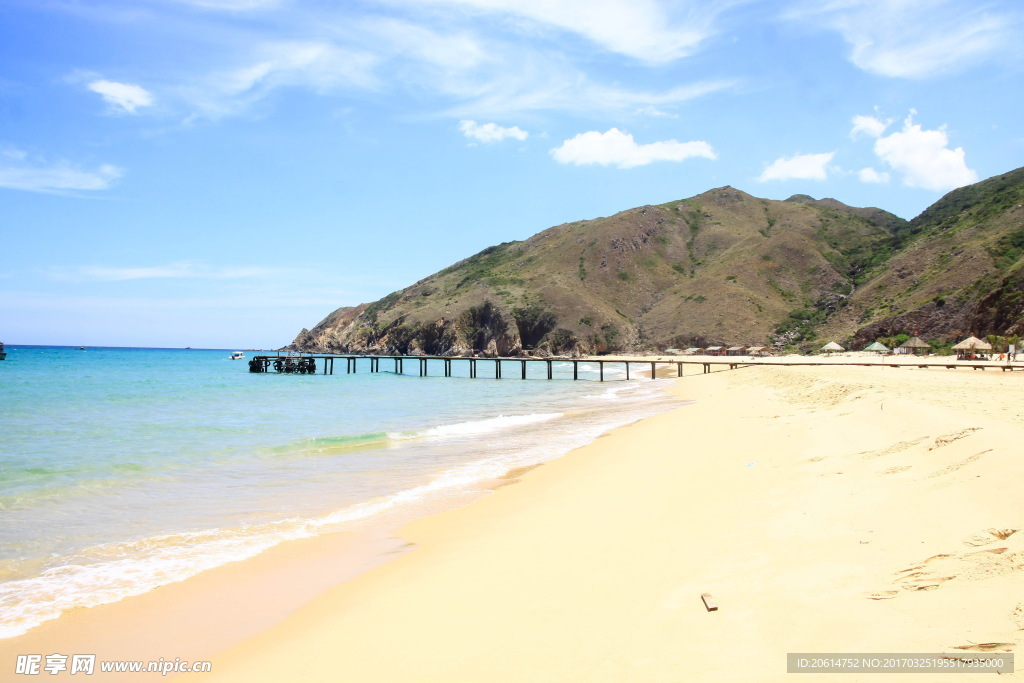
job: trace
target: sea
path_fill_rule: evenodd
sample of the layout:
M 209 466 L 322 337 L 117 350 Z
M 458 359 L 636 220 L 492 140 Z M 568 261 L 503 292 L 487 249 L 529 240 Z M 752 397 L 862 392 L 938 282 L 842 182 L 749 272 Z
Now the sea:
M 600 383 L 596 364 L 580 363 L 579 381 L 572 381 L 572 364 L 554 362 L 554 380 L 547 381 L 545 363 L 531 363 L 524 382 L 518 361 L 504 362 L 501 380 L 495 380 L 493 360 L 477 362 L 477 378 L 468 378 L 468 362 L 453 362 L 453 377 L 444 377 L 442 360 L 429 360 L 427 377 L 419 377 L 419 362 L 406 361 L 401 375 L 386 358 L 373 373 L 368 359 L 360 359 L 355 373 L 347 373 L 345 361 L 334 362 L 334 374 L 306 374 L 249 373 L 247 360 L 230 360 L 231 349 L 213 350 L 9 345 L 0 373 L 0 639 L 16 636 L 73 608 L 116 602 L 230 562 L 247 559 L 286 541 L 340 531 L 396 511 L 432 510 L 485 493 L 505 474 L 561 456 L 609 430 L 678 405 L 663 381 L 640 377 L 635 365 L 628 382 L 623 368 L 607 363 Z

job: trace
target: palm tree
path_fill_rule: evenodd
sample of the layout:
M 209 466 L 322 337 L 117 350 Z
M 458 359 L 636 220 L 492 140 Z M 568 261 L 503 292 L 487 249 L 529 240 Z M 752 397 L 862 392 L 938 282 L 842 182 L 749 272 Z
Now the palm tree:
M 992 353 L 993 355 L 998 352 L 1002 340 L 1001 337 L 995 334 L 990 334 L 986 336 L 988 342 L 992 347 Z
M 1020 349 L 1021 336 L 1017 334 L 1006 337 L 1006 342 L 1008 346 L 1013 346 L 1016 352 L 1016 350 Z

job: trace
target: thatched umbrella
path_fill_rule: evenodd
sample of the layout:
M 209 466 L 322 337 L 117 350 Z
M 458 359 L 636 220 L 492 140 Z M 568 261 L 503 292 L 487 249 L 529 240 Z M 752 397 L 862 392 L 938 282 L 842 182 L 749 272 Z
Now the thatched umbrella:
M 819 351 L 824 351 L 829 354 L 832 352 L 841 352 L 846 350 L 841 346 L 835 342 L 830 342 L 822 347 Z
M 919 354 L 924 353 L 931 348 L 930 345 L 925 342 L 915 335 L 902 344 L 901 344 L 899 348 L 907 349 L 909 353 Z
M 881 353 L 887 353 L 890 349 L 886 346 L 880 342 L 876 341 L 863 350 L 866 351 Z
M 956 351 L 958 359 L 963 359 L 973 355 L 975 351 L 989 351 L 993 348 L 991 344 L 975 337 L 971 336 L 951 348 Z

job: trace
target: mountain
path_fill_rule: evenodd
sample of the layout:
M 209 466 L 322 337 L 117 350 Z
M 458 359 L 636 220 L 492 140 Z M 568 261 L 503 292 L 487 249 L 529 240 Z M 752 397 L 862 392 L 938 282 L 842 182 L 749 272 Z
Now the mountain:
M 376 302 L 336 310 L 311 330 L 302 330 L 288 349 L 324 352 L 367 352 L 448 354 L 601 353 L 713 344 L 806 345 L 825 337 L 856 342 L 910 330 L 926 335 L 1007 334 L 1024 328 L 1021 287 L 1024 277 L 1024 168 L 951 192 L 910 222 L 880 209 L 851 207 L 835 200 L 796 195 L 785 201 L 761 199 L 727 186 L 679 201 L 627 210 L 613 216 L 558 225 L 525 240 L 495 245 Z
M 917 332 L 928 339 L 960 339 L 971 334 L 982 337 L 989 334 L 1016 335 L 1024 334 L 1024 261 L 1024 167 L 950 192 L 895 233 L 892 259 L 856 292 L 846 307 L 823 327 L 823 334 L 854 334 L 854 345 L 902 332 Z

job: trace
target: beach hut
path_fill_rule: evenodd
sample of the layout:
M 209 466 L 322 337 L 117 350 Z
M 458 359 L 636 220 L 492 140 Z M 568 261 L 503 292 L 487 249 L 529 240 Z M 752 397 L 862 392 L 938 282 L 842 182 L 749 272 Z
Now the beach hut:
M 727 348 L 726 355 L 733 356 L 741 356 L 746 354 L 748 347 L 744 346 L 735 346 Z
M 726 347 L 718 346 L 710 346 L 705 349 L 706 355 L 711 355 L 715 356 L 722 355 Z
M 974 357 L 978 351 L 990 351 L 992 348 L 991 344 L 972 336 L 951 347 L 957 352 L 958 360 L 970 359 Z
M 752 346 L 747 349 L 748 356 L 761 356 L 765 355 L 766 348 L 762 346 Z
M 821 347 L 820 351 L 829 354 L 833 352 L 841 352 L 846 350 L 836 342 L 830 342 L 822 347 Z
M 889 348 L 883 344 L 876 341 L 864 349 L 864 351 L 869 352 L 875 352 L 881 354 L 889 352 Z
M 899 346 L 900 349 L 905 349 L 907 353 L 911 353 L 919 355 L 925 354 L 931 349 L 930 345 L 925 342 L 916 336 L 915 335 Z
M 684 352 L 685 355 L 700 355 L 704 353 L 704 349 L 700 347 L 688 347 Z

